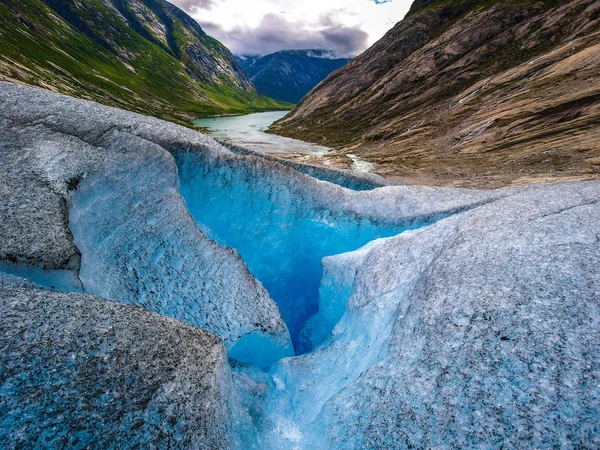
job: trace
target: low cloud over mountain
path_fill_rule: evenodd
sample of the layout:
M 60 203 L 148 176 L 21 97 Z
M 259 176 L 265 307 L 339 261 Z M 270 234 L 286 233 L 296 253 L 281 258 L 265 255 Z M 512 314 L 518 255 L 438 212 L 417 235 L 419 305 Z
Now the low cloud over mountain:
M 193 16 L 202 26 L 208 34 L 220 40 L 236 54 L 267 55 L 281 50 L 318 48 L 332 50 L 337 56 L 344 57 L 358 55 L 371 45 L 405 15 L 410 5 L 410 0 L 327 0 L 258 0 L 251 2 L 244 0 L 169 0 Z
M 303 29 L 300 24 L 287 21 L 284 17 L 273 14 L 269 14 L 264 16 L 259 26 L 254 29 L 246 26 L 237 26 L 230 30 L 226 30 L 218 24 L 210 23 L 200 23 L 207 33 L 224 41 L 235 54 L 268 54 L 283 49 L 306 49 L 315 48 L 332 50 L 338 55 L 342 56 L 355 55 L 361 52 L 368 44 L 368 34 L 364 31 L 357 27 L 350 27 L 337 23 L 332 23 L 320 30 L 314 31 Z

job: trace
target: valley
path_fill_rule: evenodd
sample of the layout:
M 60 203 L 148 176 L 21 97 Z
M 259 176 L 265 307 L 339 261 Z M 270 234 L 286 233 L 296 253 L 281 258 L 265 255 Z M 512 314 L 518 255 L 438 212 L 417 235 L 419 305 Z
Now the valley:
M 289 111 L 276 111 L 272 112 L 258 113 L 240 116 L 207 118 L 194 121 L 194 125 L 199 129 L 204 130 L 214 138 L 223 141 L 252 150 L 267 153 L 315 154 L 320 155 L 326 154 L 330 149 L 327 147 L 305 142 L 297 139 L 288 138 L 272 134 L 266 132 L 271 124 L 284 116 Z
M 210 450 L 600 449 L 600 0 L 415 0 L 411 6 L 401 0 L 345 0 L 341 3 L 306 0 L 0 0 L 0 448 Z

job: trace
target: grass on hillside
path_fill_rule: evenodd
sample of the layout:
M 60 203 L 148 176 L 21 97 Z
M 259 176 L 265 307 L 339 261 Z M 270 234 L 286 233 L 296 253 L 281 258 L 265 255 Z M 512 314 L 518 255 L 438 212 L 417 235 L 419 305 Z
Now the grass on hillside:
M 250 112 L 289 109 L 293 106 L 252 92 L 245 92 L 226 79 L 218 83 L 199 82 L 188 75 L 185 65 L 176 59 L 163 48 L 134 33 L 121 22 L 111 17 L 112 13 L 96 0 L 94 4 L 97 10 L 88 14 L 101 15 L 113 33 L 119 36 L 119 45 L 124 47 L 130 54 L 129 68 L 112 52 L 70 25 L 40 0 L 6 0 L 0 4 L 0 74 L 30 84 L 49 88 L 70 95 L 153 116 L 190 126 L 193 119 L 222 114 L 242 114 Z M 184 41 L 185 37 L 181 32 L 179 40 Z

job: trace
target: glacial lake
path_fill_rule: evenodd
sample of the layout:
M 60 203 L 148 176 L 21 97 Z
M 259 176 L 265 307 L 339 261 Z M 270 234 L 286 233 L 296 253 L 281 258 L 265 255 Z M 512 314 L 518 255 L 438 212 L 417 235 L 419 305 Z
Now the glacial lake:
M 268 153 L 292 152 L 297 153 L 312 153 L 323 154 L 328 152 L 330 148 L 298 140 L 271 134 L 265 132 L 271 124 L 286 115 L 290 111 L 275 111 L 271 112 L 257 113 L 239 116 L 224 116 L 197 120 L 193 123 L 199 127 L 205 128 L 213 138 L 221 140 L 253 150 Z

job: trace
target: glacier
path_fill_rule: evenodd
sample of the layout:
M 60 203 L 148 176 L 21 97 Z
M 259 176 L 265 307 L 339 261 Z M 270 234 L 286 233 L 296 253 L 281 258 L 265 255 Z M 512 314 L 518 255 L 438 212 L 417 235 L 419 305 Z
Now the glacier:
M 169 448 L 206 448 L 217 449 L 240 448 L 255 438 L 252 421 L 235 395 L 234 383 L 227 362 L 227 352 L 222 341 L 212 334 L 150 311 L 106 300 L 91 294 L 51 291 L 25 279 L 0 273 L 0 321 L 3 331 L 0 335 L 0 430 L 0 447 L 5 448 L 107 448 L 116 449 L 140 447 Z
M 563 445 L 590 448 L 598 443 L 600 394 L 597 361 L 600 292 L 599 207 L 598 187 L 594 183 L 537 186 L 515 190 L 511 196 L 395 237 L 375 241 L 357 251 L 327 258 L 322 291 L 331 302 L 346 301 L 345 312 L 329 338 L 312 353 L 281 361 L 271 372 L 273 380 L 265 400 L 264 448 L 421 448 L 425 447 L 468 448 L 551 448 Z M 554 200 L 568 197 L 566 205 Z
M 5 182 L 11 195 L 3 196 L 2 236 L 6 237 L 0 249 L 0 257 L 16 268 L 27 266 L 72 276 L 78 281 L 83 292 L 143 307 L 178 319 L 216 334 L 230 347 L 241 337 L 253 332 L 261 333 L 276 347 L 291 355 L 289 333 L 278 309 L 262 286 L 248 271 L 246 265 L 235 251 L 221 247 L 207 238 L 194 224 L 178 191 L 177 168 L 170 154 L 144 137 L 142 128 L 139 136 L 126 131 L 128 112 L 119 114 L 95 104 L 76 102 L 57 104 L 42 91 L 32 90 L 34 108 L 28 111 L 6 97 L 2 99 L 3 141 L 3 167 L 6 173 Z M 198 134 L 195 139 L 203 145 L 208 138 Z M 17 275 L 25 273 L 16 269 L 8 272 Z M 161 134 L 160 126 L 151 130 Z M 59 279 L 54 285 L 65 285 Z M 122 131 L 114 124 L 121 122 Z
M 313 348 L 301 332 L 307 320 L 317 312 L 321 274 L 321 260 L 326 256 L 353 250 L 378 237 L 394 235 L 403 231 L 402 223 L 396 223 L 392 220 L 380 223 L 373 222 L 371 217 L 359 217 L 352 211 L 339 211 L 334 202 L 321 201 L 305 183 L 294 184 L 289 182 L 292 177 L 286 172 L 277 173 L 262 166 L 258 159 L 239 166 L 238 159 L 220 155 L 214 158 L 207 158 L 204 153 L 186 152 L 174 154 L 179 171 L 181 193 L 191 214 L 202 231 L 221 245 L 235 248 L 247 264 L 250 271 L 263 285 L 277 304 L 288 327 L 297 353 L 305 353 Z M 238 359 L 244 360 L 242 354 Z
M 251 273 L 262 283 L 278 306 L 289 329 L 297 355 L 312 350 L 316 342 L 312 333 L 304 330 L 305 323 L 319 310 L 319 287 L 322 275 L 321 262 L 324 257 L 356 250 L 374 239 L 396 235 L 408 229 L 422 226 L 457 212 L 449 205 L 432 204 L 430 210 L 417 215 L 397 213 L 393 214 L 382 208 L 381 197 L 346 189 L 305 176 L 290 168 L 274 165 L 258 157 L 241 157 L 223 152 L 189 151 L 172 151 L 178 168 L 181 194 L 198 227 L 209 237 L 223 246 L 235 248 L 246 262 Z M 335 317 L 331 316 L 328 322 L 321 320 L 321 334 L 325 335 L 334 327 Z M 474 197 L 483 198 L 485 194 L 470 194 Z M 468 208 L 468 199 L 466 204 L 456 208 Z M 403 188 L 404 195 L 410 189 Z
M 0 82 L 0 234 L 0 346 L 4 358 L 0 370 L 0 446 L 13 447 L 25 441 L 77 447 L 130 446 L 146 441 L 158 448 L 308 449 L 403 448 L 592 448 L 600 446 L 600 272 L 600 182 L 554 183 L 486 191 L 415 186 L 392 186 L 374 176 L 305 166 L 222 144 L 192 130 L 147 117 L 31 88 Z

